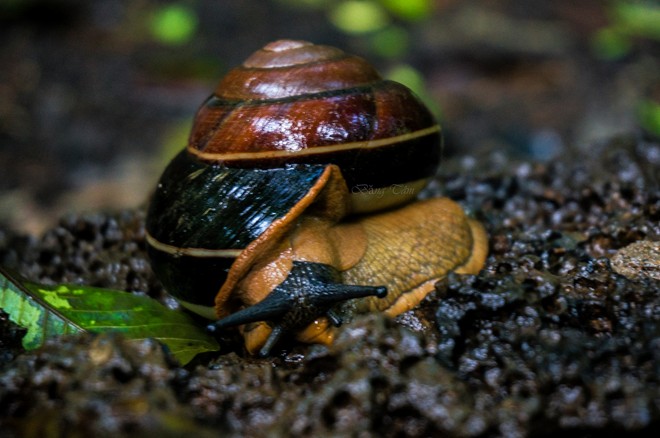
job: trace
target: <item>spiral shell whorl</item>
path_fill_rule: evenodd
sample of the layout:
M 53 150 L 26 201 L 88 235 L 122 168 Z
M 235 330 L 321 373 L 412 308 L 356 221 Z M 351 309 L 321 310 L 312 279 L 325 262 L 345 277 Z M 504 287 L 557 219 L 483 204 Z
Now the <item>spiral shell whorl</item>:
M 315 45 L 309 42 L 294 40 L 279 40 L 268 44 L 254 53 L 243 62 L 243 67 L 248 68 L 268 68 L 289 67 L 295 65 L 324 61 L 341 57 L 346 55 L 342 50 L 333 47 L 320 45 Z
M 361 58 L 349 55 L 339 49 L 330 46 L 316 45 L 304 41 L 280 40 L 268 45 L 254 53 L 240 66 L 230 71 L 217 87 L 214 93 L 217 97 L 230 100 L 265 100 L 290 98 L 295 96 L 344 89 L 366 85 L 382 79 L 373 67 Z
M 391 202 L 400 203 L 413 198 L 425 180 L 434 174 L 440 159 L 440 141 L 439 128 L 426 106 L 406 87 L 398 83 L 382 79 L 375 69 L 363 59 L 332 47 L 291 40 L 278 40 L 255 52 L 240 66 L 232 70 L 221 80 L 213 94 L 198 110 L 189 140 L 188 151 L 202 161 L 235 167 L 272 168 L 291 163 L 338 164 L 352 193 L 410 183 L 414 183 L 414 188 L 401 190 L 407 195 L 393 198 Z

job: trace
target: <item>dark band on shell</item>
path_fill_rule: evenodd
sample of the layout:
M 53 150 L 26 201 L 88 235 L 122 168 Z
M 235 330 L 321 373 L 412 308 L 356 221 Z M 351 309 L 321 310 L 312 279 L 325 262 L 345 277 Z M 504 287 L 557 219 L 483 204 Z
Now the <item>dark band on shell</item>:
M 154 194 L 148 211 L 147 230 L 148 249 L 156 273 L 167 290 L 176 297 L 190 303 L 211 306 L 220 286 L 224 283 L 227 271 L 238 254 L 261 234 L 276 220 L 288 213 L 307 193 L 323 172 L 325 166 L 297 164 L 274 169 L 259 170 L 230 168 L 220 165 L 201 162 L 183 151 L 168 165 Z

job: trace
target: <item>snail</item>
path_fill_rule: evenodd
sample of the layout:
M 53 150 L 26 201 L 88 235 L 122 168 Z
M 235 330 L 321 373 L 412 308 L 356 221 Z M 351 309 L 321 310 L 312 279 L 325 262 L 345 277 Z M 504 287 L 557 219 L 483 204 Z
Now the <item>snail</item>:
M 149 205 L 146 223 L 148 251 L 154 271 L 168 292 L 186 308 L 212 320 L 209 332 L 239 326 L 249 353 L 268 355 L 283 335 L 292 334 L 302 342 L 330 344 L 342 318 L 355 312 L 382 311 L 393 317 L 416 306 L 448 272 L 475 273 L 483 267 L 487 251 L 487 236 L 481 224 L 467 217 L 459 205 L 446 198 L 414 200 L 439 166 L 441 143 L 440 128 L 425 105 L 404 85 L 383 79 L 367 61 L 336 48 L 291 40 L 277 40 L 254 53 L 240 66 L 230 71 L 198 110 L 187 147 L 172 160 L 163 173 Z

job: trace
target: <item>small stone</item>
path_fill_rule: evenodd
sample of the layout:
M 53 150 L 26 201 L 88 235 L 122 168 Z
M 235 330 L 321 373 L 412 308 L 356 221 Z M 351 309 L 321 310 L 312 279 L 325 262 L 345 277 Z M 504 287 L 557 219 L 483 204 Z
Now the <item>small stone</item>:
M 637 241 L 619 250 L 611 259 L 611 264 L 614 271 L 621 275 L 634 280 L 645 278 L 660 280 L 660 241 Z

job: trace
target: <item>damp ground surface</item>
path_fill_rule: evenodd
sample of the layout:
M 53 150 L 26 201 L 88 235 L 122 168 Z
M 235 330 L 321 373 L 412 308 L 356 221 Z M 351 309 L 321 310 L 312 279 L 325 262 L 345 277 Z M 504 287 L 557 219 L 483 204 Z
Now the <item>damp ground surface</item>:
M 425 192 L 425 196 L 445 195 L 457 200 L 487 227 L 491 250 L 483 272 L 474 276 L 452 275 L 436 284 L 436 289 L 418 308 L 392 320 L 378 314 L 362 315 L 340 328 L 333 347 L 283 344 L 273 358 L 257 359 L 246 356 L 236 339 L 225 339 L 222 353 L 202 356 L 184 368 L 177 365 L 154 340 L 133 344 L 117 336 L 82 336 L 54 339 L 39 350 L 26 352 L 20 348 L 21 332 L 2 315 L 0 319 L 0 423 L 3 436 L 55 436 L 64 429 L 72 436 L 131 436 L 141 434 L 216 436 L 218 432 L 241 436 L 592 436 L 614 431 L 645 437 L 660 426 L 660 192 L 659 187 L 660 143 L 647 136 L 632 134 L 591 145 L 586 152 L 568 150 L 547 162 L 520 161 L 501 153 L 487 151 L 446 161 L 442 174 Z M 49 283 L 72 282 L 145 293 L 175 308 L 154 277 L 146 260 L 142 209 L 111 215 L 66 216 L 40 239 L 0 229 L 0 262 L 35 280 Z

